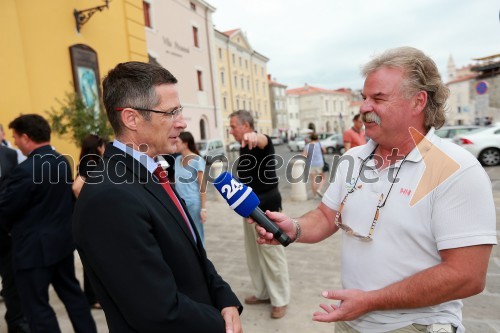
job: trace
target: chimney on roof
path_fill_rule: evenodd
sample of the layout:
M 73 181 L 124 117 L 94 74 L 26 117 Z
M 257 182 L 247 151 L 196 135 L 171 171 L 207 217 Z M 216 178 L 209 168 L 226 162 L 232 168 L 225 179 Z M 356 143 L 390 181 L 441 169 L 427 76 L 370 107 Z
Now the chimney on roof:
M 307 90 L 309 90 L 309 86 L 306 82 L 304 85 L 304 89 Z
M 271 81 L 271 74 L 267 74 L 268 81 Z

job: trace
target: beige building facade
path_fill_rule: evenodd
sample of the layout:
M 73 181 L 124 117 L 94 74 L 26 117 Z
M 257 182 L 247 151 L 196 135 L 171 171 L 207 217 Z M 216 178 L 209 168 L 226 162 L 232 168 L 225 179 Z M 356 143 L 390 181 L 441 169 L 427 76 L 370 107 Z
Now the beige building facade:
M 300 111 L 299 106 L 299 101 L 300 96 L 297 94 L 291 94 L 287 92 L 286 94 L 287 106 L 288 128 L 289 128 L 288 133 L 289 138 L 293 138 L 299 134 L 301 127 L 300 119 L 299 115 Z
M 212 17 L 215 8 L 203 0 L 144 0 L 144 8 L 147 46 L 150 62 L 156 62 L 170 71 L 178 80 L 179 96 L 184 109 L 183 113 L 187 124 L 186 130 L 192 133 L 196 141 L 203 139 L 222 139 L 222 128 L 221 113 L 217 106 L 218 91 L 217 87 L 214 36 Z
M 243 32 L 239 29 L 223 32 L 215 30 L 216 62 L 216 73 L 219 91 L 219 101 L 222 117 L 223 138 L 226 144 L 235 140 L 230 134 L 229 115 L 233 112 L 242 109 L 251 112 L 255 121 L 255 130 L 268 135 L 272 134 L 272 124 L 269 97 L 269 88 L 267 80 L 267 66 L 268 58 L 253 50 Z
M 287 90 L 287 95 L 294 96 L 298 96 L 298 104 L 300 124 L 300 130 L 310 129 L 318 133 L 331 132 L 339 133 L 343 132 L 350 123 L 351 113 L 350 105 L 352 98 L 350 91 L 340 90 L 332 90 L 315 87 L 305 84 L 303 87 Z
M 274 135 L 281 137 L 283 139 L 289 139 L 289 132 L 290 128 L 289 123 L 289 119 L 287 111 L 287 103 L 286 90 L 287 86 L 283 84 L 276 81 L 276 79 L 272 79 L 270 75 L 268 75 L 269 87 L 272 124 Z
M 475 75 L 470 75 L 458 78 L 446 84 L 450 90 L 450 94 L 447 102 L 446 125 L 469 125 L 474 124 L 476 116 L 475 105 L 473 98 L 473 88 L 476 82 Z
M 463 67 L 457 68 L 451 55 L 450 55 L 447 66 L 447 75 L 448 81 L 446 84 L 450 90 L 450 94 L 447 102 L 446 125 L 469 125 L 474 124 L 476 115 L 473 90 L 476 82 L 476 78 L 477 74 L 471 71 L 472 64 Z

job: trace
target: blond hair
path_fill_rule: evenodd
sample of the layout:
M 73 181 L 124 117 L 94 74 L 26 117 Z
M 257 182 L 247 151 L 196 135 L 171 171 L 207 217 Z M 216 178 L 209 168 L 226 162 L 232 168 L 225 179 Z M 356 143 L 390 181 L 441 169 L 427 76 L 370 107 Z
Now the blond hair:
M 365 78 L 372 72 L 382 67 L 388 67 L 399 68 L 403 70 L 406 76 L 402 88 L 402 92 L 406 98 L 408 98 L 419 91 L 426 91 L 428 96 L 427 104 L 424 109 L 425 120 L 424 125 L 428 131 L 431 127 L 439 128 L 444 125 L 445 121 L 446 101 L 449 95 L 449 90 L 443 83 L 435 62 L 421 51 L 415 48 L 409 47 L 397 47 L 399 48 L 390 49 L 375 57 L 362 68 L 362 73 Z

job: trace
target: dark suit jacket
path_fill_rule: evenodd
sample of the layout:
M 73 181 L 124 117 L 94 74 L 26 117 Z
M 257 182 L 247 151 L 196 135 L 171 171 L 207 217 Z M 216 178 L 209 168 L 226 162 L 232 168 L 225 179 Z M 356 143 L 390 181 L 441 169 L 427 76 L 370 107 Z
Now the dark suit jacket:
M 0 193 L 10 173 L 18 163 L 17 160 L 17 152 L 14 150 L 0 144 Z M 0 225 L 0 254 L 4 254 L 9 252 L 11 247 L 11 240 L 9 232 L 5 226 Z M 0 218 L 1 221 L 1 215 Z
M 67 160 L 61 155 L 54 151 L 51 146 L 47 145 L 34 150 L 28 157 L 12 171 L 0 193 L 0 225 L 11 230 L 13 249 L 13 265 L 15 269 L 22 269 L 51 266 L 71 254 L 74 250 L 71 231 L 71 220 L 73 204 L 71 185 L 71 170 Z
M 12 170 L 18 164 L 17 159 L 17 152 L 14 150 L 0 144 L 0 191 L 2 182 L 4 182 L 8 175 Z
M 88 177 L 77 201 L 74 216 L 74 235 L 80 257 L 105 313 L 110 333 L 145 332 L 151 333 L 158 332 L 221 333 L 225 332 L 223 319 L 220 312 L 224 307 L 241 305 L 227 283 L 217 273 L 213 265 L 208 259 L 200 241 L 196 244 L 183 218 L 161 185 L 156 182 L 144 166 L 130 156 L 109 144 L 105 149 L 104 159 Z

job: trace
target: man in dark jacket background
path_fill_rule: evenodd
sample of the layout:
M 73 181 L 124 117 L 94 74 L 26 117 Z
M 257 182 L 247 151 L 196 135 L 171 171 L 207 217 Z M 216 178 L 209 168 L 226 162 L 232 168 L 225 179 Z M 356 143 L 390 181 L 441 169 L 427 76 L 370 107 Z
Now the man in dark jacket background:
M 0 294 L 4 299 L 6 310 L 4 317 L 8 328 L 8 333 L 29 333 L 28 325 L 22 311 L 18 293 L 13 274 L 12 263 L 12 243 L 9 231 L 0 227 L 0 275 L 2 282 L 2 286 Z M 10 173 L 18 164 L 17 152 L 14 150 L 0 143 L 0 192 Z M 3 131 L 0 124 L 0 131 Z
M 27 114 L 14 119 L 9 126 L 13 131 L 14 143 L 28 158 L 13 170 L 0 193 L 0 227 L 10 231 L 12 238 L 12 262 L 17 286 L 23 311 L 27 318 L 32 332 L 56 333 L 61 332 L 54 312 L 49 303 L 49 286 L 51 283 L 66 308 L 75 332 L 84 333 L 98 332 L 90 312 L 90 308 L 75 276 L 73 251 L 74 247 L 71 231 L 71 220 L 73 205 L 71 169 L 65 157 L 54 151 L 50 144 L 50 126 L 44 118 L 35 114 Z

